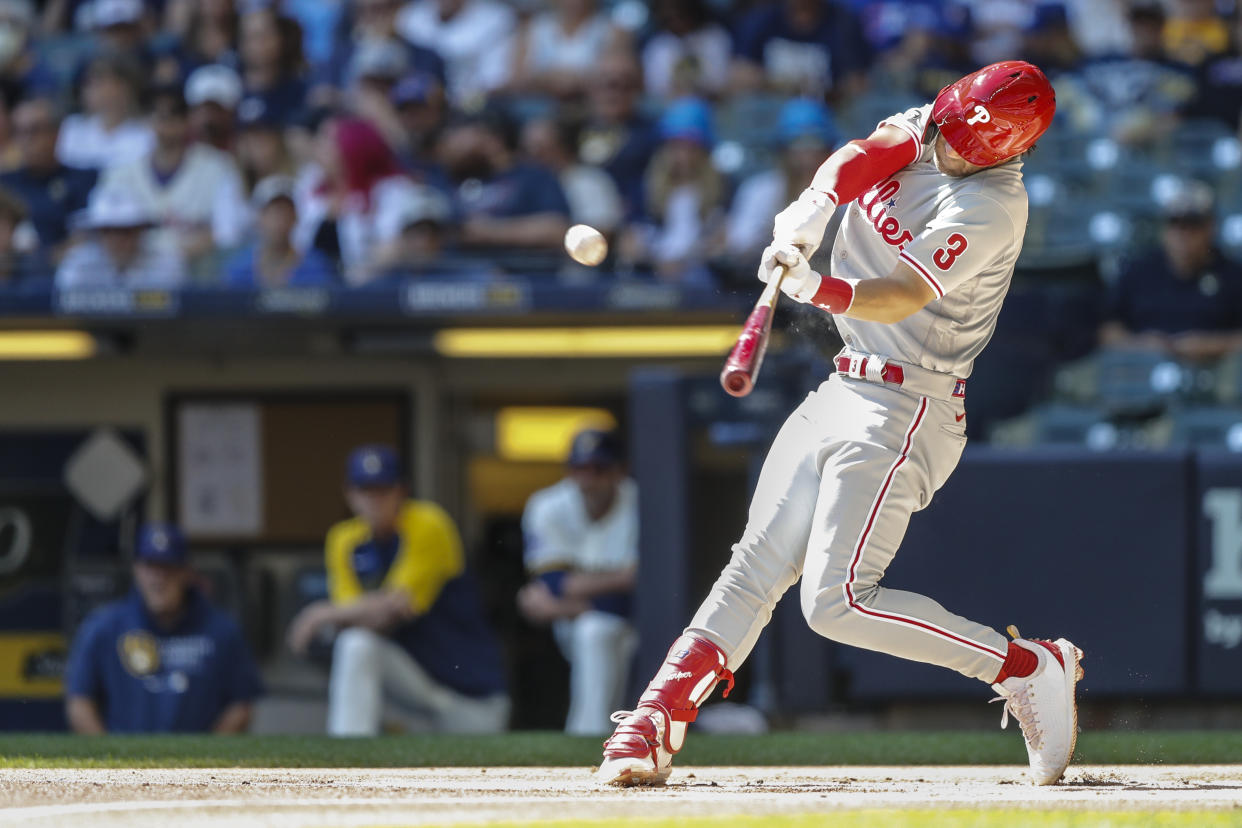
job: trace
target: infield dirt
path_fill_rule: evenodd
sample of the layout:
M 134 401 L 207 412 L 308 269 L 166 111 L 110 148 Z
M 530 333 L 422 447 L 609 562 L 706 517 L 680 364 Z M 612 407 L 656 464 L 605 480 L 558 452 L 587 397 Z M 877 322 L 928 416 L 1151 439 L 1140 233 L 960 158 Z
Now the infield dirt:
M 475 824 L 489 820 L 593 819 L 653 816 L 814 813 L 863 808 L 1002 808 L 1116 810 L 1236 809 L 1242 806 L 1242 766 L 1075 766 L 1060 785 L 1039 789 L 1024 782 L 1021 767 L 689 767 L 675 774 L 666 788 L 620 789 L 596 787 L 590 768 L 423 768 L 403 770 L 171 769 L 13 769 L 0 771 L 0 824 L 7 826 L 92 826 L 228 826 L 278 828 L 333 826 Z

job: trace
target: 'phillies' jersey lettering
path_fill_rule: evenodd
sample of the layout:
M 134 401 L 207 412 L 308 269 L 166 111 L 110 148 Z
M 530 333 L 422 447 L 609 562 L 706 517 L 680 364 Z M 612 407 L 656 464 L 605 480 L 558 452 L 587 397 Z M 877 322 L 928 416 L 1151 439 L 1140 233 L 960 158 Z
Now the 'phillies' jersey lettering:
M 946 271 L 951 268 L 956 260 L 968 248 L 968 240 L 960 233 L 953 233 L 948 237 L 946 247 L 938 248 L 933 255 L 933 261 L 940 270 Z
M 858 198 L 857 202 L 877 232 L 888 245 L 895 246 L 900 250 L 913 239 L 913 235 L 902 228 L 900 222 L 895 217 L 887 215 L 887 208 L 891 206 L 901 186 L 899 182 L 891 178 L 868 191 Z

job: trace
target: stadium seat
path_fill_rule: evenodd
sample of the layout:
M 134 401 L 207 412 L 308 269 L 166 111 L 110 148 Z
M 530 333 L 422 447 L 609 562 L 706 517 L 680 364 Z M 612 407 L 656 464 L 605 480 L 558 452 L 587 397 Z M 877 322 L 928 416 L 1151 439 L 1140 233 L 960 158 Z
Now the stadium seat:
M 1211 393 L 1212 398 L 1220 403 L 1238 405 L 1242 404 L 1242 351 L 1238 351 L 1223 358 L 1212 370 L 1212 375 L 1210 383 L 1203 383 Z
M 1108 420 L 1105 412 L 1094 407 L 1059 403 L 1049 403 L 1037 407 L 1016 418 L 998 423 L 990 430 L 989 441 L 994 445 L 1017 448 L 1026 448 L 1043 445 L 1062 445 L 1085 446 L 1100 450 L 1115 448 L 1117 441 L 1117 430 Z
M 1054 383 L 1057 393 L 1064 399 L 1097 405 L 1112 415 L 1139 416 L 1158 413 L 1173 399 L 1191 389 L 1192 375 L 1180 364 L 1163 353 L 1137 350 L 1102 350 L 1087 358 L 1058 370 Z
M 1172 426 L 1170 442 L 1174 445 L 1205 449 L 1218 449 L 1242 453 L 1242 408 L 1235 406 L 1211 406 L 1180 409 L 1172 412 Z

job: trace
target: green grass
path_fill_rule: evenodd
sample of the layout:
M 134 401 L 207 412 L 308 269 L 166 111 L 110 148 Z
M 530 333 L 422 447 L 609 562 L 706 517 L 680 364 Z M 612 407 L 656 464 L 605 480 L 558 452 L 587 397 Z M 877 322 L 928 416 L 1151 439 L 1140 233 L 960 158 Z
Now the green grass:
M 391 736 L 372 739 L 333 739 L 323 736 L 208 736 L 186 735 L 82 737 L 65 734 L 0 734 L 0 767 L 405 767 L 428 766 L 592 766 L 598 762 L 601 740 L 546 732 L 521 732 L 486 736 L 439 735 Z M 1017 732 L 883 732 L 782 733 L 753 736 L 692 735 L 677 765 L 899 765 L 1025 764 L 1026 756 Z M 1087 732 L 1080 737 L 1076 762 L 1107 764 L 1188 764 L 1242 762 L 1242 731 Z
M 1013 828 L 1017 826 L 1039 826 L 1043 828 L 1222 828 L 1242 825 L 1242 814 L 1226 812 L 1119 812 L 1037 811 L 1013 809 L 977 810 L 862 810 L 801 815 L 730 816 L 726 820 L 719 817 L 680 817 L 673 819 L 546 820 L 523 822 L 486 822 L 489 828 L 670 828 L 719 828 L 723 823 L 732 828 L 898 828 Z M 456 828 L 465 828 L 473 823 L 453 823 Z
M 1036 811 L 1012 809 L 978 810 L 863 810 L 802 815 L 730 816 L 726 821 L 720 817 L 679 817 L 675 819 L 643 819 L 573 820 L 485 823 L 490 828 L 660 828 L 719 828 L 723 823 L 732 828 L 886 828 L 1013 828 L 1017 826 L 1039 826 L 1043 828 L 1219 828 L 1242 825 L 1242 814 L 1226 812 L 1166 812 L 1162 813 L 1057 811 Z M 453 823 L 461 828 L 473 823 Z

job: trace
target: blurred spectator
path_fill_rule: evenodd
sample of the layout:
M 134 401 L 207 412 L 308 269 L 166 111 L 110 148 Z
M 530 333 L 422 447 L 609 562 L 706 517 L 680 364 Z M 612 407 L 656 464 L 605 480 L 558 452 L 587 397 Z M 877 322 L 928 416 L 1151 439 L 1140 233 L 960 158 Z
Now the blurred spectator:
M 288 124 L 305 105 L 307 85 L 303 77 L 303 63 L 301 33 L 296 21 L 279 14 L 274 6 L 255 5 L 242 16 L 240 26 L 240 47 L 241 69 L 245 98 L 259 100 L 271 117 L 283 124 Z
M 57 78 L 41 59 L 30 35 L 35 23 L 34 10 L 31 0 L 0 0 L 0 97 L 11 102 L 32 95 L 50 95 L 57 91 Z
M 328 733 L 338 736 L 379 735 L 385 700 L 427 717 L 434 730 L 496 732 L 506 728 L 509 709 L 497 642 L 487 626 L 471 580 L 467 574 L 460 539 L 451 518 L 436 504 L 409 499 L 396 453 L 387 446 L 363 446 L 353 452 L 348 461 L 345 495 L 354 517 L 330 528 L 324 545 L 330 599 L 307 605 L 291 623 L 288 639 L 293 652 L 305 652 L 319 635 L 335 633 L 329 694 Z
M 1230 43 L 1230 28 L 1224 16 L 1217 8 L 1216 0 L 1174 0 L 1171 13 L 1165 24 L 1163 32 L 1165 51 L 1172 58 L 1188 65 L 1197 66 L 1209 58 L 1225 52 Z
M 0 287 L 11 287 L 35 279 L 50 280 L 51 273 L 41 255 L 25 251 L 20 243 L 23 229 L 28 229 L 26 205 L 14 194 L 0 187 Z
M 184 263 L 179 249 L 166 234 L 151 232 L 157 223 L 147 207 L 125 191 L 106 191 L 98 187 L 93 193 L 80 225 L 88 237 L 69 248 L 56 272 L 55 283 L 59 289 L 84 288 L 174 289 L 181 286 L 186 277 Z
M 252 99 L 250 105 L 239 110 L 235 148 L 235 153 L 242 177 L 245 193 L 251 193 L 257 182 L 270 176 L 295 176 L 298 171 L 287 143 L 282 125 L 270 116 L 260 101 Z
M 338 34 L 348 19 L 351 8 L 350 0 L 282 0 L 281 9 L 298 22 L 303 32 L 304 51 L 308 60 L 316 67 L 325 66 L 331 61 L 339 40 Z
M 1091 57 L 1110 54 L 1127 53 L 1133 48 L 1127 18 L 1130 0 L 1065 0 L 1068 21 L 1075 43 L 1084 55 Z
M 1176 114 L 1191 98 L 1195 92 L 1193 72 L 1187 67 L 1172 60 L 1165 54 L 1162 35 L 1165 18 L 1163 7 L 1155 0 L 1141 0 L 1130 7 L 1129 18 L 1133 44 L 1131 53 L 1097 57 L 1086 61 L 1073 78 L 1062 78 L 1061 84 L 1080 83 L 1092 108 L 1081 116 L 1087 129 L 1107 134 L 1124 143 L 1145 144 L 1168 132 L 1176 123 Z
M 647 88 L 652 95 L 665 100 L 698 95 L 716 98 L 727 90 L 732 49 L 732 41 L 728 30 L 715 19 L 707 0 L 657 0 L 653 10 L 658 27 L 642 48 L 642 62 Z
M 421 185 L 405 191 L 379 219 L 379 233 L 382 243 L 377 254 L 379 278 L 387 283 L 411 276 L 451 276 L 455 279 L 469 277 L 484 280 L 496 275 L 494 266 L 486 259 L 473 259 L 462 254 L 450 255 L 446 253 L 451 234 L 451 206 L 447 197 L 435 188 Z
M 402 0 L 351 0 L 354 22 L 348 37 L 338 41 L 329 64 L 322 71 L 323 80 L 340 89 L 346 89 L 360 50 L 378 44 L 392 44 L 401 54 L 402 74 L 411 71 L 432 76 L 443 84 L 445 80 L 445 63 L 433 44 L 429 47 L 412 43 L 401 36 L 397 29 L 397 14 L 402 5 Z
M 519 160 L 515 155 L 517 139 L 514 123 L 496 111 L 486 111 L 478 115 L 462 119 L 446 131 L 441 142 L 440 155 L 455 190 L 457 209 L 462 218 L 459 241 L 467 249 L 487 249 L 498 255 L 523 251 L 538 251 L 559 254 L 569 222 L 569 206 L 555 175 L 544 167 Z
M 376 127 L 391 147 L 398 148 L 405 144 L 404 127 L 391 98 L 391 93 L 397 84 L 408 72 L 409 64 L 405 49 L 395 40 L 371 40 L 358 43 L 349 62 L 344 89 L 343 108 Z
M 83 77 L 81 91 L 82 114 L 70 114 L 64 120 L 58 136 L 57 155 L 62 163 L 74 167 L 95 169 L 136 159 L 150 152 L 154 144 L 154 134 L 140 117 L 139 92 L 141 81 L 141 67 L 131 57 L 114 53 L 93 58 L 87 65 Z
M 550 7 L 536 13 L 522 24 L 514 36 L 507 88 L 518 93 L 548 96 L 563 99 L 577 97 L 584 91 L 599 55 L 605 52 L 610 43 L 623 36 L 598 9 L 596 0 L 551 0 Z
M 1082 53 L 1074 39 L 1065 8 L 1060 3 L 1046 4 L 1037 5 L 1032 23 L 1025 31 L 1022 51 L 1023 57 L 1039 66 L 1050 76 L 1055 78 L 1063 72 L 1077 69 L 1082 59 Z
M 80 734 L 156 732 L 198 732 L 237 733 L 249 730 L 253 701 L 263 693 L 260 675 L 236 621 L 212 605 L 196 584 L 196 577 L 188 558 L 185 539 L 177 528 L 164 524 L 147 524 L 138 532 L 133 565 L 134 588 L 128 597 L 100 607 L 86 617 L 75 636 L 66 668 L 66 712 L 71 730 Z
M 216 247 L 227 248 L 240 242 L 249 214 L 243 195 L 243 186 L 235 164 L 230 156 L 203 144 L 191 142 L 186 100 L 179 86 L 159 88 L 153 97 L 151 122 L 155 132 L 155 146 L 149 154 L 139 159 L 107 167 L 101 175 L 99 189 L 123 191 L 136 200 L 148 214 L 157 217 L 164 232 L 178 245 L 187 263 L 196 274 L 203 275 L 216 263 L 213 257 Z
M 1224 53 L 1209 58 L 1198 68 L 1195 97 L 1188 105 L 1184 114 L 1190 117 L 1212 118 L 1220 121 L 1232 130 L 1242 134 L 1242 13 L 1233 19 L 1229 47 Z
M 732 89 L 737 92 L 770 91 L 814 97 L 830 95 L 836 98 L 850 98 L 863 88 L 870 57 L 866 40 L 857 16 L 839 0 L 777 0 L 760 5 L 742 19 L 737 29 Z
M 654 124 L 640 111 L 639 102 L 643 87 L 642 71 L 636 57 L 627 50 L 615 49 L 602 57 L 593 75 L 589 93 L 587 122 L 579 134 L 578 155 L 581 162 L 601 167 L 612 176 L 622 196 L 628 218 L 635 218 L 643 212 L 643 176 L 658 143 L 658 137 Z
M 303 204 L 299 204 L 299 227 L 295 235 L 295 244 L 300 250 L 312 246 L 341 263 L 346 281 L 353 286 L 373 280 L 384 263 L 377 260 L 381 240 L 376 220 L 392 209 L 408 190 L 417 186 L 407 174 L 376 128 L 363 120 L 325 120 L 320 126 L 316 145 L 318 166 L 317 177 Z
M 551 624 L 560 649 L 570 664 L 570 706 L 564 730 L 573 735 L 606 734 L 611 728 L 609 715 L 620 707 L 627 683 L 629 662 L 637 645 L 637 634 L 630 620 L 638 559 L 639 514 L 636 482 L 627 477 L 617 435 L 610 431 L 587 430 L 575 435 L 567 462 L 568 474 L 561 482 L 532 494 L 523 513 L 524 561 L 532 580 L 517 593 L 518 606 L 525 618 L 537 624 Z
M 185 81 L 185 98 L 189 107 L 191 134 L 199 141 L 218 150 L 229 152 L 233 147 L 236 110 L 242 98 L 241 79 L 233 69 L 221 65 L 205 65 L 194 70 Z
M 293 179 L 274 176 L 261 180 L 254 189 L 252 203 L 256 216 L 257 241 L 237 254 L 225 268 L 225 286 L 236 288 L 314 287 L 332 285 L 335 281 L 335 271 L 330 260 L 313 247 L 302 254 L 292 246 L 292 234 L 297 222 Z
M 1189 359 L 1210 359 L 1242 347 L 1242 268 L 1222 256 L 1213 241 L 1215 225 L 1212 189 L 1200 181 L 1186 181 L 1163 203 L 1160 248 L 1154 255 L 1140 255 L 1123 271 L 1112 287 L 1107 316 L 1107 321 L 1101 331 L 1101 344 L 1111 347 L 1137 347 L 1161 350 Z
M 877 95 L 904 93 L 920 98 L 933 98 L 944 86 L 977 69 L 978 65 L 970 55 L 971 32 L 970 9 L 958 2 L 940 0 L 853 0 L 869 48 L 876 58 L 870 72 L 870 85 Z
M 527 158 L 555 173 L 569 205 L 570 222 L 590 225 L 608 236 L 618 229 L 625 215 L 619 192 L 612 178 L 598 166 L 583 164 L 577 160 L 574 150 L 577 144 L 576 132 L 567 121 L 550 118 L 533 118 L 524 125 L 522 136 L 522 148 Z
M 29 217 L 36 232 L 40 249 L 52 259 L 58 260 L 64 243 L 69 234 L 68 225 L 71 216 L 86 207 L 90 193 L 97 180 L 97 171 L 66 166 L 56 158 L 57 139 L 60 127 L 60 113 L 54 102 L 45 98 L 33 98 L 20 103 L 13 112 L 13 130 L 19 154 L 19 165 L 14 170 L 0 175 L 0 184 L 22 199 L 29 210 Z
M 710 154 L 714 139 L 710 108 L 698 99 L 684 99 L 671 106 L 660 120 L 661 146 L 653 158 L 645 175 L 646 214 L 639 223 L 630 227 L 622 237 L 619 256 L 626 264 L 652 268 L 660 280 L 688 283 L 709 284 L 714 280 L 704 261 L 709 252 L 704 242 L 719 228 L 727 198 L 725 179 L 711 162 Z
M 235 69 L 238 65 L 237 44 L 238 40 L 239 18 L 234 0 L 170 0 L 165 16 L 170 34 L 176 37 L 176 42 L 166 49 L 157 61 L 153 79 L 156 84 L 168 84 L 185 81 L 198 67 L 215 64 Z
M 806 99 L 794 99 L 784 104 L 775 128 L 776 141 L 781 149 L 777 166 L 755 173 L 742 182 L 733 199 L 726 224 L 724 248 L 731 260 L 752 263 L 771 241 L 773 217 L 810 185 L 819 166 L 837 147 L 840 136 L 832 115 L 822 103 Z
M 457 107 L 474 108 L 491 92 L 504 84 L 510 71 L 511 51 L 510 36 L 518 23 L 511 8 L 498 0 L 411 0 L 399 10 L 396 22 L 397 31 L 410 42 L 436 51 L 446 62 L 447 86 L 450 99 Z
M 416 73 L 402 79 L 391 91 L 390 100 L 400 124 L 403 139 L 398 150 L 407 166 L 417 177 L 438 185 L 443 183 L 443 173 L 433 160 L 436 145 L 448 119 L 448 108 L 442 84 L 430 76 Z
M 149 18 L 144 0 L 94 0 L 85 8 L 98 52 L 128 55 L 140 64 L 144 74 L 154 66 L 154 57 L 147 42 Z
M 969 10 L 971 21 L 970 54 L 977 67 L 1021 56 L 1025 35 L 1035 27 L 1039 14 L 1050 6 L 1060 9 L 1060 4 L 1054 0 L 1050 3 L 1045 0 L 961 0 Z

